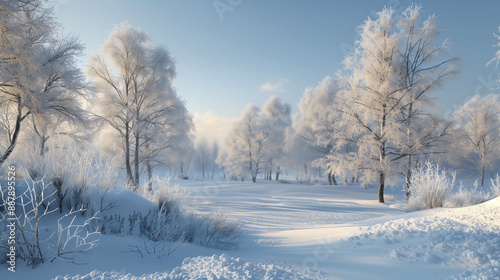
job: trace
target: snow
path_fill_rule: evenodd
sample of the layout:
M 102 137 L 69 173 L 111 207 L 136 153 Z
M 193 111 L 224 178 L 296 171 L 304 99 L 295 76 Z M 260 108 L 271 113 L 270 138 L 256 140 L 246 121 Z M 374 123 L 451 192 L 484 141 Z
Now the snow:
M 90 274 L 65 277 L 57 276 L 56 280 L 114 279 L 135 279 L 139 280 L 154 279 L 171 280 L 178 279 L 260 279 L 264 280 L 279 279 L 326 279 L 319 273 L 313 273 L 304 269 L 296 269 L 272 264 L 247 262 L 239 258 L 233 258 L 223 254 L 219 256 L 216 255 L 204 257 L 200 256 L 195 258 L 187 258 L 182 262 L 182 266 L 176 268 L 169 273 L 166 272 L 162 273 L 158 272 L 153 274 L 148 274 L 138 277 L 128 274 L 125 275 L 117 272 L 106 272 L 92 271 Z
M 230 218 L 243 223 L 242 238 L 237 249 L 224 251 L 188 243 L 184 244 L 171 255 L 159 259 L 152 255 L 141 256 L 130 251 L 131 247 L 141 242 L 137 237 L 108 235 L 102 235 L 100 244 L 89 257 L 86 265 L 76 265 L 59 260 L 43 264 L 33 271 L 20 262 L 17 273 L 7 275 L 7 270 L 0 270 L 0 279 L 31 279 L 44 274 L 47 278 L 80 280 L 87 279 L 402 279 L 498 279 L 500 275 L 500 198 L 493 199 L 482 204 L 463 208 L 442 208 L 406 213 L 404 209 L 404 193 L 400 189 L 387 187 L 386 194 L 394 196 L 396 201 L 383 204 L 377 202 L 377 188 L 363 188 L 359 186 L 341 186 L 290 184 L 266 181 L 248 182 L 197 180 L 174 181 L 190 192 L 186 202 L 200 213 L 220 211 Z M 113 213 L 130 213 L 131 208 L 147 211 L 152 205 L 133 192 L 121 191 L 111 193 L 125 202 L 113 209 Z

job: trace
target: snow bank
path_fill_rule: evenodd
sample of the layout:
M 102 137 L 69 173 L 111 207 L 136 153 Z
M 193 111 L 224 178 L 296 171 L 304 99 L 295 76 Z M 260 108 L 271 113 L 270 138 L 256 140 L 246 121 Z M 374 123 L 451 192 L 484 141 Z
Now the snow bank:
M 496 199 L 476 206 L 455 209 L 438 209 L 422 212 L 420 217 L 408 217 L 374 225 L 362 228 L 360 233 L 345 239 L 347 246 L 357 246 L 365 244 L 382 243 L 391 246 L 390 257 L 394 259 L 409 263 L 419 262 L 465 268 L 467 272 L 453 277 L 457 279 L 500 279 L 500 199 Z
M 234 258 L 223 254 L 219 256 L 215 255 L 208 257 L 201 256 L 194 258 L 185 258 L 182 265 L 174 269 L 170 273 L 166 272 L 159 272 L 152 274 L 148 274 L 138 277 L 131 274 L 123 274 L 116 272 L 105 272 L 93 271 L 86 275 L 66 276 L 59 276 L 54 279 L 59 280 L 73 280 L 118 279 L 147 280 L 160 279 L 158 280 L 191 279 L 195 280 L 198 279 L 259 279 L 265 280 L 278 279 L 327 279 L 318 272 L 313 272 L 307 269 L 289 267 L 267 263 L 257 262 L 248 262 L 238 258 Z

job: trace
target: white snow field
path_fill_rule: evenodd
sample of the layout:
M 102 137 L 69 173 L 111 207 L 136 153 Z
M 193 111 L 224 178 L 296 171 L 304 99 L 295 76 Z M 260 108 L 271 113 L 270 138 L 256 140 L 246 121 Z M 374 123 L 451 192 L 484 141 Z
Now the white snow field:
M 289 184 L 261 180 L 256 183 L 246 182 L 180 180 L 175 182 L 190 192 L 187 203 L 202 213 L 218 211 L 243 224 L 241 241 L 237 249 L 224 251 L 185 243 L 171 255 L 160 258 L 146 254 L 142 257 L 136 253 L 130 252 L 130 246 L 141 241 L 132 236 L 101 235 L 100 244 L 87 258 L 87 263 L 82 265 L 71 264 L 58 259 L 53 263 L 44 263 L 34 270 L 24 266 L 19 266 L 16 273 L 0 272 L 0 279 L 70 279 L 74 280 L 101 279 L 406 279 L 500 279 L 500 197 L 478 205 L 461 208 L 442 208 L 408 213 L 404 211 L 403 193 L 400 189 L 388 188 L 386 193 L 394 197 L 394 201 L 383 204 L 377 203 L 376 188 L 363 188 L 359 186 L 341 186 Z M 128 190 L 114 194 L 121 199 L 121 204 L 108 212 L 128 215 L 134 208 L 143 211 L 154 205 L 144 206 L 149 202 Z

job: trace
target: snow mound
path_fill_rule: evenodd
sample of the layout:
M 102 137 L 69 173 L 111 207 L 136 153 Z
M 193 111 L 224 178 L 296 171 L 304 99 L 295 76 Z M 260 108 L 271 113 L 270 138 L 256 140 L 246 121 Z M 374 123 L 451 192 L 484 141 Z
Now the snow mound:
M 215 255 L 208 257 L 201 256 L 194 258 L 185 258 L 181 266 L 173 269 L 170 273 L 166 272 L 157 272 L 153 274 L 148 274 L 138 277 L 131 274 L 124 274 L 116 272 L 105 272 L 93 271 L 86 275 L 66 276 L 58 276 L 54 280 L 94 280 L 101 279 L 112 280 L 119 279 L 142 280 L 150 280 L 157 279 L 161 280 L 198 279 L 260 279 L 264 280 L 279 279 L 327 279 L 318 272 L 313 272 L 309 269 L 295 268 L 267 263 L 255 263 L 245 261 L 239 258 L 234 258 L 223 254 L 219 256 Z
M 452 209 L 436 209 L 416 214 L 421 216 L 398 219 L 362 228 L 359 233 L 346 239 L 344 245 L 351 246 L 357 246 L 366 244 L 383 243 L 391 248 L 389 256 L 394 259 L 409 263 L 420 262 L 464 268 L 468 270 L 462 274 L 454 276 L 458 279 L 499 279 L 500 241 L 500 200 L 496 199 L 476 206 Z
M 481 280 L 500 279 L 500 266 L 498 262 L 497 261 L 496 265 L 492 265 L 492 264 L 482 266 L 474 269 L 468 270 L 461 274 L 450 277 L 450 279 L 457 280 Z

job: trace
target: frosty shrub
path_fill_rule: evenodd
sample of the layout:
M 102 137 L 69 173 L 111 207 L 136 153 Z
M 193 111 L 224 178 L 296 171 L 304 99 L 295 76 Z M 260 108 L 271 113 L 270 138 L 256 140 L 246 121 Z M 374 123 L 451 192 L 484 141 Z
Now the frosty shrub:
M 457 193 L 450 194 L 447 199 L 445 205 L 451 207 L 462 207 L 475 205 L 483 202 L 488 199 L 488 194 L 484 193 L 479 189 L 479 185 L 477 181 L 474 184 L 473 188 L 469 189 L 465 188 L 462 183 Z
M 66 153 L 74 171 L 71 179 L 69 183 L 71 184 L 71 194 L 70 199 L 66 202 L 68 209 L 80 209 L 78 208 L 88 209 L 90 202 L 90 188 L 95 180 L 94 177 L 96 176 L 94 162 L 94 156 L 92 153 L 78 152 L 71 149 L 65 152 Z M 83 210 L 82 214 L 84 214 Z
M 219 211 L 210 214 L 197 221 L 198 230 L 195 235 L 194 241 L 199 244 L 208 247 L 223 249 L 236 249 L 240 236 L 241 225 L 228 219 L 224 214 Z
M 240 236 L 240 225 L 231 221 L 220 212 L 201 215 L 186 207 L 186 199 L 187 193 L 177 185 L 171 185 L 171 181 L 167 178 L 162 178 L 155 176 L 152 181 L 153 190 L 149 190 L 149 181 L 142 189 L 143 196 L 155 202 L 157 206 L 156 212 L 150 213 L 144 217 L 139 216 L 139 218 L 130 217 L 131 221 L 140 220 L 140 229 L 141 235 L 154 242 L 165 242 L 162 246 L 170 255 L 170 250 L 176 250 L 174 245 L 183 242 L 193 242 L 204 246 L 222 249 L 230 249 L 236 247 Z M 133 232 L 134 225 L 129 225 L 130 232 Z M 149 249 L 146 251 L 155 251 Z
M 175 212 L 179 213 L 183 211 L 183 206 L 185 203 L 185 197 L 188 195 L 177 185 L 171 186 L 169 179 L 161 179 L 156 176 L 153 179 L 154 183 L 157 187 L 154 193 L 154 201 L 157 205 L 158 211 L 163 211 L 167 216 L 171 213 Z
M 187 227 L 187 223 L 179 211 L 168 211 L 167 208 L 161 208 L 156 212 L 155 212 L 147 222 L 147 229 L 141 233 L 147 239 L 144 243 L 143 249 L 150 254 L 154 254 L 159 258 L 165 255 L 169 255 L 177 249 L 182 243 L 186 241 L 185 236 L 185 231 Z
M 37 150 L 33 151 L 29 149 L 25 148 L 16 152 L 13 157 L 9 158 L 9 165 L 15 165 L 19 167 L 24 167 L 23 169 L 19 169 L 21 177 L 28 177 L 34 179 L 32 180 L 37 180 L 43 177 L 45 174 L 47 162 L 40 154 Z
M 490 179 L 491 181 L 491 186 L 492 192 L 494 197 L 500 196 L 500 176 L 497 174 L 495 178 L 496 179 Z
M 88 209 L 93 207 L 102 212 L 113 208 L 116 204 L 116 200 L 107 200 L 106 197 L 109 192 L 116 187 L 119 171 L 111 159 L 96 152 L 61 143 L 58 145 L 55 144 L 45 151 L 43 157 L 37 153 L 21 151 L 12 158 L 12 163 L 19 167 L 20 171 L 25 170 L 21 175 L 26 178 L 31 178 L 37 180 L 43 177 L 51 183 L 51 187 L 55 190 L 55 196 L 60 213 L 62 213 L 65 206 L 68 210 L 75 209 Z M 91 205 L 91 193 L 94 187 L 99 188 L 99 199 L 95 201 L 95 205 Z
M 86 253 L 96 246 L 98 241 L 94 235 L 98 235 L 98 231 L 90 232 L 86 231 L 88 224 L 96 217 L 84 218 L 83 223 L 77 223 L 76 218 L 76 214 L 82 210 L 70 211 L 57 220 L 57 230 L 53 231 L 46 230 L 47 224 L 52 220 L 48 217 L 55 215 L 57 208 L 50 206 L 58 202 L 50 183 L 42 178 L 39 180 L 34 180 L 30 178 L 25 178 L 26 186 L 25 191 L 18 195 L 19 203 L 17 204 L 18 212 L 16 216 L 16 229 L 18 238 L 16 242 L 18 252 L 17 257 L 25 262 L 30 268 L 35 268 L 41 264 L 47 262 L 51 262 L 58 258 L 66 259 L 76 263 L 78 255 Z M 5 227 L 6 219 L 0 220 L 0 228 Z
M 119 171 L 113 162 L 109 157 L 99 155 L 94 158 L 94 170 L 96 179 L 96 183 L 99 189 L 99 203 L 98 207 L 100 212 L 102 212 L 111 209 L 116 206 L 116 199 L 107 200 L 106 198 L 109 192 L 116 187 L 117 181 L 118 176 L 119 178 Z
M 438 164 L 434 164 L 428 160 L 426 163 L 421 165 L 412 171 L 411 184 L 411 194 L 408 201 L 407 210 L 411 211 L 427 209 L 427 208 L 442 207 L 444 204 L 450 191 L 453 187 L 455 183 L 455 173 L 450 178 L 447 174 L 445 170 L 440 170 Z
M 72 209 L 72 206 L 77 205 L 76 210 L 86 196 L 87 184 L 82 182 L 80 185 L 79 179 L 84 176 L 77 163 L 78 158 L 71 149 L 64 147 L 54 147 L 45 153 L 44 159 L 47 162 L 45 172 L 51 182 L 55 190 L 59 212 L 63 213 L 63 205 L 70 209 Z

